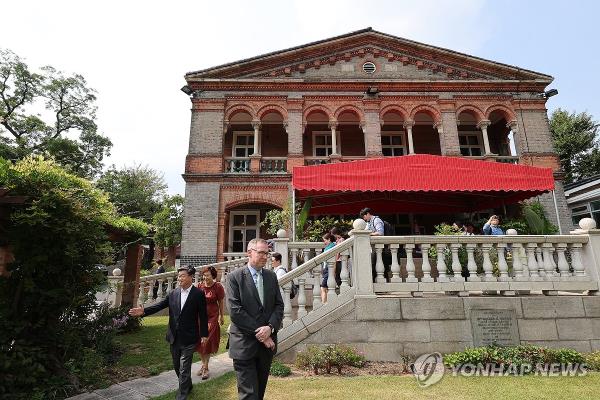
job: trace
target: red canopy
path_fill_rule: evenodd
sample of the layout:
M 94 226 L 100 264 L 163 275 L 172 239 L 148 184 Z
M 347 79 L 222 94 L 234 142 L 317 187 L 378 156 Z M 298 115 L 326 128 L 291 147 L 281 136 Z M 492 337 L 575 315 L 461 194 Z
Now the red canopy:
M 467 212 L 496 207 L 517 202 L 553 190 L 554 180 L 551 169 L 454 157 L 419 154 L 399 157 L 390 157 L 332 164 L 298 167 L 293 168 L 292 183 L 299 199 L 312 198 L 311 214 L 356 214 L 362 207 L 369 206 L 381 214 L 413 212 L 424 213 Z

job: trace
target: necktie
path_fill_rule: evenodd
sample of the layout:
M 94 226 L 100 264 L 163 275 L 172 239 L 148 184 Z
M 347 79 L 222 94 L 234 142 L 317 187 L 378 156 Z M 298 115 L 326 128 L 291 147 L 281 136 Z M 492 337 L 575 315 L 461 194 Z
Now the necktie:
M 256 275 L 256 286 L 259 296 L 262 305 L 263 304 L 264 304 L 263 298 L 264 296 L 263 290 L 264 291 L 262 275 L 261 273 L 257 272 Z

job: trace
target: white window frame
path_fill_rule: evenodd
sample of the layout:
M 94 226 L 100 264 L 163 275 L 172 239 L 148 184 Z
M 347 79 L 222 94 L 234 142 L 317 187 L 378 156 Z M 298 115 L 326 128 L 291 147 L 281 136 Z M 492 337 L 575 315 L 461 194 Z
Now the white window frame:
M 480 157 L 484 155 L 485 153 L 484 149 L 482 133 L 479 131 L 459 131 L 458 135 L 459 137 L 459 150 L 462 156 L 462 148 L 469 148 L 469 155 L 464 157 Z M 460 136 L 470 137 L 468 136 L 473 136 L 477 137 L 478 145 L 470 145 L 472 144 L 462 145 L 460 143 Z M 478 148 L 481 154 L 478 156 L 477 155 L 473 156 L 471 149 Z M 468 138 L 467 141 L 468 143 Z
M 331 139 L 331 131 L 312 131 L 312 151 L 313 157 L 329 157 L 329 155 L 333 153 L 333 149 L 332 145 L 316 145 L 316 136 L 327 136 Z M 325 156 L 316 156 L 316 148 L 330 148 L 331 152 Z M 337 150 L 338 148 L 337 154 L 341 154 L 340 150 L 341 146 L 340 137 L 340 131 L 336 129 L 336 138 Z
M 392 145 L 394 144 L 387 145 L 383 145 L 383 139 L 381 143 L 382 153 L 384 148 L 392 149 L 392 154 L 394 151 L 394 149 L 401 148 L 403 152 L 402 155 L 407 155 L 408 151 L 406 143 L 406 139 L 405 132 L 401 131 L 385 131 L 381 132 L 382 140 L 384 136 L 397 137 L 401 137 L 402 141 L 402 145 Z M 394 153 L 392 156 L 396 156 Z M 384 157 L 388 157 L 385 154 Z M 390 139 L 390 143 L 392 142 Z
M 254 145 L 237 145 L 237 138 L 240 136 L 247 136 L 254 137 L 254 131 L 235 131 L 233 132 L 232 155 L 233 158 L 241 158 L 237 156 L 236 155 L 236 149 L 241 148 L 247 149 L 245 150 L 246 156 L 242 158 L 247 158 L 253 154 Z
M 251 228 L 255 228 L 255 238 L 258 238 L 260 233 L 260 211 L 256 210 L 240 210 L 238 211 L 231 211 L 229 218 L 229 235 L 228 248 L 229 252 L 233 252 L 233 232 L 236 228 L 242 230 L 243 234 L 243 252 L 245 253 L 247 250 L 246 230 L 248 230 Z M 234 225 L 234 216 L 238 216 L 243 214 L 244 216 L 253 215 L 256 217 L 256 225 L 249 226 L 243 225 L 245 226 Z

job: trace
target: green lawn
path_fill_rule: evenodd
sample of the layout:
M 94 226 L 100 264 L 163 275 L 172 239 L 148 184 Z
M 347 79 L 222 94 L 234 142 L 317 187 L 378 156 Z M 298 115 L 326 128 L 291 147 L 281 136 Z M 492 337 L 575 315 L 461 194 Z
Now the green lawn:
M 165 340 L 168 318 L 167 316 L 151 316 L 143 319 L 141 331 L 133 333 L 119 336 L 117 339 L 124 351 L 123 355 L 116 364 L 112 372 L 115 377 L 115 381 L 122 381 L 141 376 L 154 375 L 172 369 L 172 364 L 169 345 Z M 225 319 L 225 323 L 221 328 L 221 343 L 219 349 L 219 353 L 224 352 L 227 338 L 226 332 L 226 328 L 229 324 L 229 318 L 226 314 Z M 199 361 L 199 356 L 196 352 L 194 356 L 194 362 Z
M 600 373 L 591 373 L 583 377 L 537 377 L 533 376 L 521 377 L 459 377 L 445 376 L 442 381 L 428 388 L 420 388 L 412 377 L 385 376 L 341 378 L 335 375 L 322 377 L 298 378 L 270 378 L 265 399 L 340 400 L 400 400 L 404 399 L 417 400 L 481 400 L 515 400 L 554 399 L 569 400 L 596 399 L 600 398 Z M 189 400 L 216 400 L 237 399 L 235 376 L 232 372 L 216 379 L 196 385 Z M 170 400 L 174 398 L 174 393 L 154 398 L 156 400 Z

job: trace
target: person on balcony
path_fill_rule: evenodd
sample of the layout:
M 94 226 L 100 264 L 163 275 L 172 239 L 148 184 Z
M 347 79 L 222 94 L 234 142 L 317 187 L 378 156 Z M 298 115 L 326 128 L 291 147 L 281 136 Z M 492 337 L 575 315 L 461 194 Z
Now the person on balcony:
M 216 282 L 217 274 L 216 268 L 211 266 L 203 268 L 203 281 L 197 285 L 204 292 L 207 306 L 208 322 L 208 339 L 205 343 L 200 342 L 197 344 L 196 349 L 200 355 L 203 364 L 197 374 L 204 380 L 209 378 L 209 363 L 210 357 L 218 352 L 220 340 L 220 326 L 224 324 L 224 302 L 225 292 L 223 286 L 218 282 Z
M 504 235 L 504 232 L 500 226 L 500 221 L 498 216 L 493 214 L 483 227 L 483 233 L 486 235 Z

